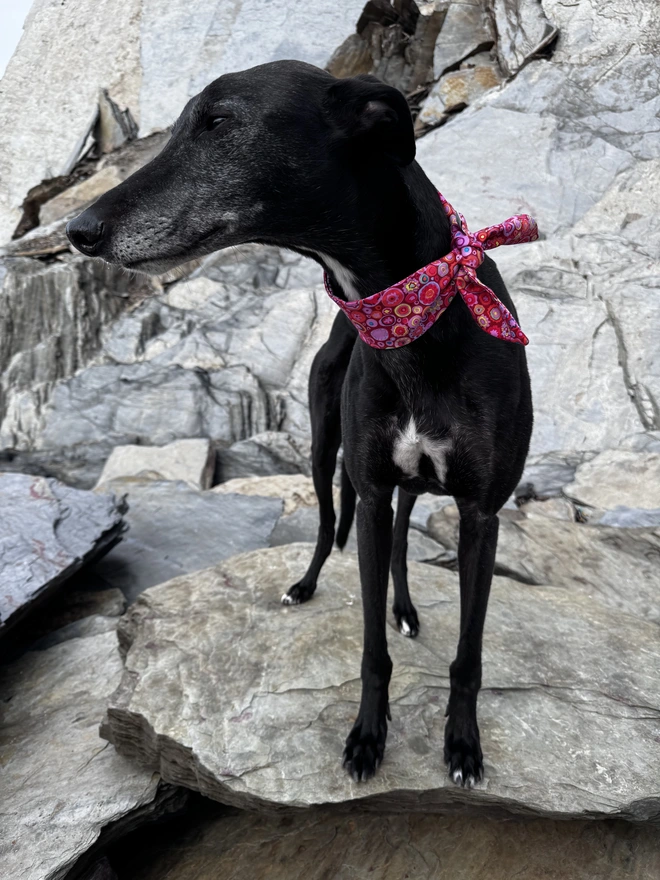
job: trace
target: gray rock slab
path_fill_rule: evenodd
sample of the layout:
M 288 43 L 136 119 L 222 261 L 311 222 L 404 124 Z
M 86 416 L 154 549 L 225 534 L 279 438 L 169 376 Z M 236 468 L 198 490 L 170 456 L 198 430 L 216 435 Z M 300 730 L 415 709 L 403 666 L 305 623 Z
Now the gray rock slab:
M 557 28 L 546 18 L 541 0 L 491 0 L 490 4 L 497 36 L 497 53 L 502 68 L 507 75 L 513 75 L 532 57 L 550 43 L 558 34 Z
M 146 588 L 175 576 L 209 566 L 237 553 L 267 546 L 272 531 L 282 511 L 283 503 L 280 499 L 200 492 L 181 482 L 164 482 L 137 479 L 113 481 L 106 486 L 118 495 L 126 496 L 129 508 L 126 518 L 129 530 L 125 539 L 98 564 L 90 568 L 88 577 L 101 579 L 106 585 L 119 588 L 130 602 Z
M 564 488 L 565 494 L 579 502 L 595 508 L 607 510 L 618 506 L 651 510 L 660 508 L 660 453 L 655 452 L 639 453 L 622 449 L 604 451 L 577 468 L 574 480 Z
M 434 60 L 434 74 L 436 79 L 441 77 L 448 67 L 452 67 L 485 45 L 492 44 L 495 36 L 486 5 L 479 0 L 453 0 L 449 4 L 444 21 L 435 45 Z
M 618 506 L 611 510 L 607 511 L 598 518 L 594 520 L 594 524 L 606 525 L 621 528 L 638 528 L 651 527 L 655 528 L 660 527 L 660 509 L 650 509 L 629 508 L 622 506 Z
M 501 511 L 495 571 L 517 578 L 530 585 L 552 584 L 609 607 L 660 624 L 660 528 L 626 529 L 559 520 L 533 511 L 527 515 L 522 511 Z M 456 507 L 449 506 L 429 519 L 429 534 L 445 547 L 456 550 L 458 542 L 458 513 Z
M 98 482 L 97 487 L 113 480 L 129 477 L 144 476 L 163 481 L 182 481 L 197 489 L 208 489 L 211 485 L 215 463 L 215 454 L 209 439 L 192 439 L 188 438 L 176 441 L 161 447 L 132 445 L 115 447 L 105 464 Z
M 287 432 L 266 431 L 256 434 L 246 439 L 238 441 L 228 447 L 217 451 L 222 480 L 229 480 L 241 477 L 298 474 L 308 475 L 311 471 L 311 437 L 297 437 Z
M 121 662 L 117 649 L 115 631 L 83 638 L 76 638 L 46 650 L 29 652 L 13 663 L 0 668 L 0 701 L 4 709 L 0 721 L 0 763 L 2 767 L 2 785 L 0 789 L 0 854 L 3 877 L 25 880 L 62 880 L 85 853 L 96 844 L 100 837 L 123 833 L 171 808 L 173 793 L 181 806 L 184 797 L 161 785 L 159 776 L 122 757 L 99 738 L 98 723 L 107 700 L 121 678 Z
M 0 537 L 0 636 L 22 618 L 33 606 L 52 592 L 86 563 L 103 554 L 118 540 L 123 529 L 123 508 L 114 496 L 73 489 L 55 480 L 21 474 L 0 473 L 0 496 L 2 500 L 2 533 Z
M 355 880 L 358 876 L 380 880 L 445 880 L 476 880 L 552 880 L 556 878 L 581 880 L 645 880 L 660 875 L 660 851 L 656 828 L 622 822 L 498 821 L 481 817 L 351 811 L 346 813 L 330 808 L 316 808 L 302 814 L 269 816 L 244 811 L 232 816 L 203 816 L 186 829 L 169 826 L 167 838 L 145 845 L 135 859 L 132 880 L 159 880 L 170 876 L 180 880 L 289 880 L 298 876 L 310 880 Z
M 357 559 L 353 554 L 331 555 L 314 600 L 301 607 L 284 607 L 279 600 L 284 587 L 298 579 L 313 555 L 311 545 L 290 545 L 242 555 L 205 571 L 175 579 L 145 592 L 122 620 L 121 642 L 127 652 L 123 680 L 110 702 L 102 732 L 122 753 L 161 771 L 165 779 L 188 786 L 224 803 L 252 808 L 346 803 L 383 808 L 517 814 L 558 818 L 619 816 L 639 820 L 660 819 L 660 795 L 654 773 L 660 717 L 660 649 L 656 626 L 560 588 L 535 588 L 500 577 L 494 581 L 484 642 L 484 679 L 480 702 L 480 726 L 486 766 L 485 781 L 472 791 L 455 788 L 447 777 L 442 748 L 449 665 L 453 657 L 459 619 L 457 574 L 413 562 L 409 574 L 422 625 L 418 640 L 401 638 L 388 618 L 389 645 L 394 665 L 390 691 L 392 716 L 385 759 L 375 779 L 364 786 L 353 782 L 341 766 L 343 743 L 357 713 L 362 632 Z

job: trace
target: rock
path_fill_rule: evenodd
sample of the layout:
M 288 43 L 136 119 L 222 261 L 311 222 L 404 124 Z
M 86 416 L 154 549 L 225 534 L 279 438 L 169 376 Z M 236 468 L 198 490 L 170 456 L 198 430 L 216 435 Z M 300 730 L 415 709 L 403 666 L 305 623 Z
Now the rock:
M 102 329 L 130 305 L 157 289 L 157 282 L 144 276 L 132 279 L 128 273 L 97 260 L 73 258 L 64 262 L 47 265 L 35 260 L 19 259 L 6 260 L 0 267 L 0 337 L 3 341 L 0 357 L 0 448 L 34 448 L 44 409 L 57 382 L 72 376 L 100 353 Z M 56 448 L 62 448 L 63 433 L 56 437 Z M 76 444 L 74 438 L 67 438 L 67 446 Z
M 208 439 L 183 439 L 161 447 L 153 446 L 119 446 L 114 448 L 104 467 L 98 482 L 98 487 L 115 479 L 131 477 L 140 477 L 163 481 L 182 481 L 196 489 L 209 489 L 212 483 L 215 461 L 215 453 Z
M 317 498 L 311 477 L 297 474 L 271 476 L 236 478 L 215 486 L 212 491 L 219 494 L 233 493 L 281 498 L 284 503 L 283 514 L 288 515 L 301 508 L 317 507 Z M 334 488 L 334 503 L 337 508 L 340 501 L 339 488 Z
M 169 825 L 166 837 L 152 843 L 146 859 L 143 849 L 128 862 L 142 868 L 138 880 L 160 880 L 173 870 L 177 880 L 211 880 L 248 877 L 258 880 L 289 880 L 296 876 L 317 880 L 324 876 L 338 880 L 372 877 L 376 880 L 396 880 L 400 878 L 470 880 L 482 875 L 490 880 L 548 880 L 561 877 L 573 880 L 623 880 L 628 877 L 649 878 L 657 876 L 660 869 L 656 827 L 616 821 L 587 823 L 564 821 L 501 821 L 469 816 L 451 816 L 359 810 L 341 813 L 331 808 L 317 808 L 291 814 L 266 815 L 249 812 L 198 818 L 194 825 L 179 828 Z
M 77 184 L 64 191 L 43 205 L 40 211 L 39 218 L 41 224 L 50 224 L 62 218 L 72 216 L 78 213 L 89 204 L 97 199 L 104 193 L 120 183 L 122 178 L 116 166 L 109 165 Z
M 617 506 L 613 510 L 607 511 L 598 518 L 594 520 L 594 524 L 605 525 L 620 528 L 636 528 L 651 527 L 655 528 L 660 527 L 660 509 L 649 510 Z
M 161 482 L 149 479 L 130 478 L 106 483 L 103 490 L 126 495 L 129 507 L 126 519 L 130 528 L 124 540 L 98 564 L 88 570 L 87 576 L 111 587 L 120 588 L 129 603 L 146 588 L 175 576 L 209 566 L 237 553 L 267 546 L 272 531 L 281 513 L 283 504 L 280 499 L 217 494 L 210 492 L 201 492 L 182 482 Z
M 557 497 L 544 500 L 531 500 L 522 505 L 520 509 L 527 515 L 538 515 L 569 522 L 576 522 L 576 510 L 570 500 L 566 498 Z
M 126 832 L 150 818 L 183 806 L 187 794 L 162 785 L 157 774 L 143 769 L 118 755 L 98 738 L 98 722 L 109 695 L 119 682 L 121 666 L 114 631 L 86 638 L 77 638 L 43 651 L 30 652 L 11 664 L 0 668 L 0 700 L 4 708 L 0 726 L 0 761 L 2 765 L 2 822 L 0 826 L 0 845 L 4 876 L 24 880 L 61 880 L 98 840 L 102 832 L 105 840 Z
M 596 508 L 607 510 L 620 506 L 632 508 L 653 509 L 660 509 L 660 453 L 637 453 L 625 450 L 612 449 L 604 451 L 577 468 L 574 481 L 565 487 L 565 493 L 580 503 Z
M 639 529 L 629 530 L 560 520 L 536 513 L 534 509 L 527 515 L 522 511 L 500 513 L 500 527 L 495 571 L 531 585 L 549 585 L 568 588 L 572 593 L 640 618 L 660 624 L 660 529 Z M 449 506 L 429 519 L 429 534 L 443 546 L 456 551 L 458 540 L 458 511 Z
M 305 570 L 314 549 L 309 545 L 291 545 L 242 555 L 209 570 L 174 579 L 143 594 L 122 621 L 121 642 L 127 652 L 122 683 L 111 700 L 102 731 L 124 755 L 161 769 L 164 778 L 234 806 L 267 808 L 355 802 L 383 809 L 501 813 L 559 818 L 616 816 L 638 820 L 657 819 L 660 814 L 656 782 L 648 770 L 655 760 L 660 698 L 660 650 L 656 626 L 558 587 L 534 588 L 501 577 L 494 580 L 484 644 L 484 687 L 480 699 L 480 724 L 487 779 L 473 791 L 458 789 L 448 780 L 442 750 L 449 663 L 453 656 L 459 619 L 457 574 L 415 562 L 409 567 L 413 598 L 419 608 L 422 626 L 418 640 L 400 638 L 388 614 L 388 633 L 394 669 L 390 690 L 391 720 L 385 759 L 375 779 L 364 785 L 354 784 L 340 764 L 343 742 L 358 710 L 362 631 L 357 560 L 353 554 L 333 554 L 327 562 L 317 596 L 303 607 L 281 606 L 281 591 Z M 567 774 L 581 784 L 566 786 Z
M 98 96 L 98 116 L 95 127 L 94 135 L 100 151 L 103 154 L 109 153 L 124 145 L 128 141 L 133 140 L 137 134 L 137 126 L 132 116 L 130 108 L 120 109 L 110 96 L 106 89 L 101 89 Z
M 92 322 L 73 376 L 67 364 L 82 346 L 77 324 L 65 323 L 67 359 L 56 360 L 49 349 L 36 358 L 31 356 L 35 326 L 27 323 L 28 303 L 43 296 L 27 277 L 19 288 L 15 274 L 6 281 L 21 327 L 15 346 L 21 356 L 6 370 L 7 410 L 0 434 L 0 447 L 12 449 L 12 456 L 93 486 L 112 448 L 119 445 L 164 445 L 180 438 L 207 437 L 223 450 L 224 478 L 267 473 L 309 471 L 309 416 L 307 406 L 307 379 L 312 358 L 328 333 L 335 307 L 321 288 L 298 287 L 312 278 L 319 280 L 319 268 L 294 255 L 293 259 L 272 248 L 245 247 L 239 254 L 228 252 L 212 256 L 191 280 L 171 285 L 159 296 L 146 296 L 153 287 L 142 290 L 143 302 L 137 302 L 139 288 L 125 274 L 117 286 L 127 297 L 112 297 L 103 289 L 95 291 L 64 267 L 51 280 L 76 285 L 70 296 L 81 305 L 79 322 L 88 321 L 87 297 L 93 297 L 88 308 L 96 318 L 100 303 L 113 302 L 116 320 L 105 316 L 105 326 Z M 273 431 L 242 448 L 229 449 L 235 442 Z M 283 296 L 282 287 L 296 285 Z M 66 449 L 62 448 L 63 431 L 67 437 Z
M 497 36 L 497 53 L 502 68 L 507 75 L 512 76 L 535 55 L 550 44 L 558 35 L 558 29 L 546 18 L 541 0 L 489 0 Z
M 4 634 L 36 604 L 50 594 L 84 564 L 103 555 L 119 540 L 123 528 L 122 509 L 113 496 L 95 494 L 71 488 L 54 480 L 20 474 L 0 474 L 0 495 L 3 500 L 3 527 L 0 539 L 0 636 Z
M 332 74 L 340 78 L 363 74 L 370 74 L 408 94 L 425 85 L 433 78 L 433 60 L 435 43 L 446 14 L 446 3 L 436 2 L 419 4 L 414 0 L 404 0 L 391 4 L 387 1 L 379 3 L 371 1 L 366 4 L 357 23 L 356 33 L 349 36 L 333 54 L 325 68 Z
M 482 52 L 471 56 L 460 64 L 460 69 L 445 74 L 435 84 L 424 102 L 415 123 L 415 129 L 418 134 L 431 127 L 439 125 L 447 119 L 449 114 L 463 109 L 501 83 L 503 78 L 497 61 L 490 52 Z
M 228 448 L 219 451 L 218 455 L 223 481 L 246 476 L 269 476 L 273 474 L 309 474 L 311 470 L 311 439 L 299 439 L 285 432 L 266 431 L 252 436 L 245 440 L 238 441 Z
M 434 59 L 434 75 L 437 80 L 450 68 L 457 66 L 467 57 L 492 46 L 494 42 L 494 32 L 485 4 L 480 0 L 451 0 L 435 46 Z
M 571 453 L 566 454 L 550 452 L 544 454 L 528 457 L 520 483 L 516 490 L 516 497 L 520 500 L 535 498 L 542 500 L 561 495 L 563 487 L 574 480 L 576 468 L 584 456 L 579 454 Z

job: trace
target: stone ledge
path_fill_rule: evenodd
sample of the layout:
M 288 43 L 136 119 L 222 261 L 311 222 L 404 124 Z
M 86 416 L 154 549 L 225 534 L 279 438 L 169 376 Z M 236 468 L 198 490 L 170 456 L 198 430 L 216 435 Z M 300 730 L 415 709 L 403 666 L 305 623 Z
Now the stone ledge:
M 111 700 L 102 732 L 122 753 L 160 770 L 163 778 L 234 806 L 265 809 L 345 802 L 367 807 L 430 811 L 477 810 L 489 815 L 511 814 L 557 818 L 599 818 L 616 816 L 638 821 L 660 820 L 660 789 L 648 768 L 656 762 L 660 711 L 660 649 L 657 626 L 609 609 L 561 587 L 535 587 L 495 577 L 484 643 L 484 687 L 480 701 L 480 723 L 486 767 L 486 780 L 473 791 L 458 790 L 447 778 L 442 752 L 448 669 L 454 651 L 458 624 L 458 577 L 452 572 L 421 564 L 410 565 L 411 590 L 423 627 L 415 642 L 400 637 L 389 619 L 388 630 L 394 669 L 390 696 L 392 716 L 385 759 L 376 778 L 366 785 L 354 784 L 341 767 L 342 744 L 357 712 L 362 628 L 356 556 L 335 553 L 328 560 L 316 598 L 305 607 L 281 607 L 279 595 L 302 574 L 312 554 L 311 545 L 298 544 L 252 552 L 147 590 L 124 618 L 120 629 L 127 653 L 122 683 Z

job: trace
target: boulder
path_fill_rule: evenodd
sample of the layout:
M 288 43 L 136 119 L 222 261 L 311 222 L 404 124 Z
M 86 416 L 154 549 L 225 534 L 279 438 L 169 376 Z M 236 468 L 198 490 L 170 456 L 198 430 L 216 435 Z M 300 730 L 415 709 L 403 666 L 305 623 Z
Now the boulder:
M 660 453 L 638 453 L 621 449 L 604 451 L 577 468 L 574 481 L 564 488 L 565 493 L 576 501 L 594 508 L 605 510 L 611 510 L 617 507 L 639 508 L 653 510 L 660 508 Z
M 4 709 L 0 721 L 0 762 L 2 766 L 2 821 L 0 825 L 0 847 L 4 877 L 25 880 L 61 880 L 101 837 L 106 842 L 148 820 L 184 806 L 187 795 L 161 783 L 159 775 L 120 756 L 98 737 L 98 723 L 106 703 L 121 676 L 121 662 L 117 649 L 115 631 L 83 638 L 76 638 L 45 650 L 29 652 L 13 663 L 0 668 L 0 701 Z
M 197 489 L 209 489 L 212 483 L 215 461 L 215 454 L 209 439 L 183 439 L 161 447 L 153 446 L 119 446 L 114 448 L 104 467 L 98 482 L 97 487 L 116 479 L 131 477 L 146 477 L 163 481 L 182 481 Z
M 495 570 L 530 585 L 550 585 L 567 588 L 572 593 L 640 618 L 660 624 L 660 528 L 624 529 L 561 520 L 549 515 L 539 515 L 539 511 L 548 501 L 534 505 L 528 514 L 522 511 L 501 511 L 500 526 Z M 458 542 L 458 512 L 455 506 L 448 506 L 429 518 L 429 534 L 444 547 L 456 551 Z
M 298 579 L 311 559 L 313 546 L 301 544 L 247 553 L 210 569 L 175 579 L 145 592 L 122 620 L 120 638 L 126 657 L 123 681 L 110 702 L 102 733 L 123 754 L 162 771 L 163 777 L 227 804 L 253 808 L 358 803 L 383 809 L 501 813 L 559 818 L 616 816 L 638 820 L 659 819 L 660 807 L 657 784 L 649 769 L 656 761 L 660 690 L 660 650 L 656 626 L 559 587 L 535 588 L 499 576 L 494 581 L 484 642 L 484 679 L 480 702 L 480 724 L 486 767 L 485 781 L 473 790 L 458 789 L 448 780 L 442 749 L 449 666 L 455 648 L 459 619 L 457 575 L 444 569 L 411 563 L 412 596 L 420 612 L 421 630 L 417 640 L 401 638 L 388 614 L 389 644 L 394 666 L 390 692 L 391 720 L 384 762 L 369 784 L 355 784 L 341 766 L 342 745 L 358 711 L 362 623 L 357 560 L 354 554 L 333 554 L 327 562 L 315 600 L 303 606 L 282 606 L 282 588 Z
M 102 487 L 126 498 L 129 508 L 126 518 L 130 530 L 124 540 L 98 564 L 89 569 L 88 576 L 109 587 L 119 588 L 130 602 L 146 588 L 175 576 L 204 568 L 237 553 L 267 546 L 273 529 L 281 513 L 283 505 L 281 499 L 218 494 L 200 491 L 183 482 L 167 482 L 137 477 L 109 482 Z
M 309 508 L 317 506 L 317 498 L 311 477 L 300 474 L 290 474 L 259 477 L 234 478 L 214 487 L 212 491 L 218 494 L 225 494 L 232 493 L 281 498 L 284 504 L 283 515 L 291 514 L 300 508 Z M 334 488 L 334 502 L 337 507 L 340 501 L 339 488 Z
M 3 524 L 0 542 L 0 636 L 21 619 L 31 608 L 50 594 L 82 566 L 107 552 L 120 538 L 124 525 L 122 516 L 124 509 L 112 495 L 97 494 L 71 488 L 55 480 L 21 474 L 0 473 L 0 496 L 2 500 Z
M 557 38 L 558 30 L 546 17 L 541 0 L 488 0 L 492 13 L 494 25 L 497 36 L 497 53 L 503 71 L 510 76 L 516 73 L 535 55 L 545 48 Z

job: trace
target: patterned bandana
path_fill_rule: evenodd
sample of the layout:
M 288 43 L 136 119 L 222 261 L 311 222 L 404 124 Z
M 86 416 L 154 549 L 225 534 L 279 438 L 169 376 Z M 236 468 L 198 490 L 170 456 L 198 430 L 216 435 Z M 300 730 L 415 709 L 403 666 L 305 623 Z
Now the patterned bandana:
M 452 249 L 446 256 L 429 264 L 391 287 L 360 300 L 344 302 L 333 294 L 327 272 L 324 279 L 327 293 L 350 319 L 364 342 L 376 349 L 398 348 L 413 342 L 431 327 L 459 293 L 480 328 L 496 338 L 525 345 L 529 341 L 507 308 L 490 289 L 476 278 L 476 269 L 484 261 L 484 251 L 500 246 L 530 242 L 538 239 L 537 223 L 528 215 L 516 215 L 498 225 L 487 227 L 475 233 L 469 233 L 465 219 L 439 194 L 440 200 L 450 222 Z

